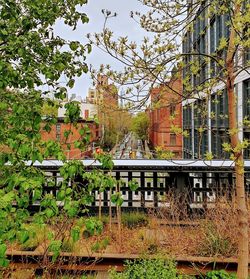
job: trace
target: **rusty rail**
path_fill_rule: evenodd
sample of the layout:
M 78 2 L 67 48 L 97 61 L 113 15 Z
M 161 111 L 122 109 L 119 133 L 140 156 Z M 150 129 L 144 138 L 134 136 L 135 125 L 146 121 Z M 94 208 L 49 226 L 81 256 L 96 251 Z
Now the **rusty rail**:
M 42 253 L 34 251 L 8 251 L 7 256 L 11 262 L 9 268 L 13 270 L 24 269 L 33 269 L 38 273 L 42 273 L 44 269 L 54 271 L 59 270 L 62 272 L 72 272 L 76 273 L 107 271 L 112 268 L 116 268 L 118 272 L 124 270 L 124 264 L 126 260 L 132 260 L 139 259 L 141 256 L 134 254 L 110 254 L 94 253 L 90 255 L 82 255 L 74 253 L 61 253 L 59 259 L 54 263 L 52 263 L 52 253 L 48 253 L 46 262 L 44 262 L 44 256 Z M 176 257 L 175 260 L 177 264 L 177 268 L 180 273 L 192 275 L 199 275 L 215 269 L 219 270 L 223 269 L 229 272 L 236 272 L 237 266 L 237 259 L 235 258 L 198 257 L 194 257 L 191 256 L 187 257 Z

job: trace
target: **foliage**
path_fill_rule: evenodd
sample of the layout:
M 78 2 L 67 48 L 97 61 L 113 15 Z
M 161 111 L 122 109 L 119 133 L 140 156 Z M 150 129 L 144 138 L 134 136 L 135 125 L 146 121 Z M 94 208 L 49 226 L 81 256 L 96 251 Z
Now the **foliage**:
M 148 131 L 149 125 L 149 118 L 147 114 L 143 112 L 140 112 L 132 118 L 132 131 L 137 135 L 139 139 L 144 140 L 148 139 L 147 138 Z
M 103 239 L 99 241 L 98 241 L 91 246 L 91 250 L 94 252 L 98 252 L 102 251 L 106 249 L 110 242 L 110 239 L 107 237 Z
M 145 37 L 139 46 L 126 36 L 117 38 L 112 31 L 107 28 L 108 20 L 117 15 L 103 9 L 105 20 L 103 32 L 89 37 L 91 42 L 124 64 L 123 72 L 110 69 L 109 65 L 100 67 L 100 71 L 112 77 L 118 84 L 135 86 L 126 90 L 127 96 L 139 100 L 141 108 L 149 98 L 153 87 L 156 83 L 171 87 L 168 82 L 172 78 L 182 78 L 183 89 L 179 92 L 183 100 L 187 99 L 193 105 L 193 122 L 189 125 L 196 138 L 193 142 L 195 149 L 190 147 L 191 155 L 200 159 L 205 155 L 209 159 L 217 156 L 221 157 L 221 142 L 215 148 L 215 154 L 211 154 L 212 146 L 206 151 L 206 138 L 205 131 L 211 131 L 212 126 L 207 112 L 210 104 L 212 120 L 216 116 L 215 124 L 219 123 L 217 131 L 220 135 L 219 127 L 223 127 L 224 131 L 225 142 L 230 141 L 230 144 L 224 144 L 224 150 L 231 153 L 228 157 L 235 162 L 236 192 L 240 233 L 238 248 L 238 268 L 237 275 L 239 279 L 247 278 L 248 271 L 247 267 L 249 254 L 248 243 L 248 223 L 244 179 L 244 165 L 243 150 L 249 147 L 249 141 L 244 139 L 239 132 L 242 128 L 242 124 L 238 120 L 237 102 L 238 94 L 235 88 L 240 76 L 249 73 L 249 50 L 250 46 L 249 33 L 250 15 L 249 2 L 242 0 L 222 1 L 218 0 L 210 1 L 171 1 L 140 0 L 147 9 L 142 12 L 131 12 L 131 16 L 144 30 L 155 33 L 151 38 Z M 210 48 L 206 46 L 206 36 L 210 36 Z M 227 97 L 227 103 L 222 104 Z M 219 109 L 223 104 L 224 110 Z M 176 67 L 180 70 L 176 72 Z
M 234 242 L 233 244 L 229 237 L 228 239 L 225 235 L 222 235 L 217 229 L 215 225 L 211 222 L 207 222 L 203 225 L 205 225 L 205 238 L 200 245 L 200 254 L 204 256 L 219 256 L 217 255 L 229 256 L 236 253 L 236 248 Z
M 131 116 L 127 110 L 123 109 L 118 107 L 118 106 L 114 108 L 112 106 L 108 107 L 106 106 L 102 106 L 98 109 L 100 110 L 99 115 L 99 122 L 101 126 L 102 124 L 104 131 L 104 135 L 101 144 L 105 149 L 106 150 L 110 151 L 119 141 L 121 141 L 131 128 Z
M 87 235 L 92 236 L 96 234 L 96 235 L 100 235 L 102 233 L 103 229 L 103 223 L 101 221 L 94 217 L 92 217 L 85 220 L 85 229 L 84 234 Z
M 110 278 L 113 279 L 156 279 L 160 278 L 164 279 L 185 278 L 189 278 L 188 276 L 184 276 L 180 275 L 177 274 L 176 266 L 174 262 L 165 260 L 160 258 L 156 258 L 158 259 L 142 259 L 135 261 L 128 261 L 126 262 L 125 271 L 121 273 L 117 273 L 114 269 L 110 273 Z
M 170 150 L 169 150 L 166 148 L 162 146 L 157 146 L 155 149 L 156 154 L 156 158 L 159 159 L 161 159 L 170 160 L 174 158 L 174 153 Z
M 23 225 L 22 228 L 24 230 L 20 231 L 17 235 L 17 238 L 21 246 L 21 250 L 28 251 L 34 251 L 45 239 L 45 227 L 44 225 L 34 224 Z
M 129 228 L 133 228 L 137 227 L 146 226 L 148 223 L 148 218 L 146 214 L 145 213 L 137 212 L 130 212 L 126 213 L 122 213 L 121 220 L 122 220 L 122 224 Z
M 235 274 L 230 274 L 223 270 L 219 270 L 221 271 L 211 271 L 207 273 L 205 278 L 208 279 L 235 279 L 237 278 Z
M 97 172 L 87 173 L 80 161 L 65 162 L 64 148 L 59 142 L 42 140 L 41 135 L 42 131 L 50 132 L 52 128 L 57 122 L 55 111 L 66 96 L 67 88 L 73 88 L 75 77 L 87 72 L 88 68 L 84 61 L 86 53 L 91 51 L 91 45 L 83 45 L 77 41 L 68 41 L 55 34 L 54 27 L 58 23 L 67 25 L 74 30 L 79 24 L 88 22 L 87 15 L 79 9 L 88 1 L 84 0 L 76 0 L 70 1 L 58 0 L 32 1 L 0 0 L 0 54 L 1 58 L 0 65 L 0 202 L 0 265 L 5 267 L 8 263 L 5 257 L 6 243 L 17 240 L 24 249 L 34 249 L 39 243 L 39 232 L 33 227 L 32 223 L 43 224 L 50 223 L 56 224 L 60 220 L 65 220 L 61 227 L 68 226 L 77 215 L 86 211 L 85 207 L 93 201 L 92 190 L 99 187 L 100 176 Z M 43 170 L 34 166 L 49 158 L 60 160 L 65 163 L 59 171 L 63 178 L 62 182 L 57 181 L 55 177 L 46 175 Z M 60 231 L 60 240 L 52 232 L 48 240 L 48 251 L 53 252 L 53 261 L 56 261 L 60 253 L 68 244 L 64 241 L 66 228 Z M 65 122 L 78 129 L 77 124 L 80 114 L 79 104 L 73 101 L 66 104 Z M 89 132 L 85 129 L 80 129 L 81 140 L 74 144 L 83 151 L 89 139 Z M 79 226 L 75 225 L 70 232 L 72 241 L 76 242 L 80 236 Z M 39 206 L 39 211 L 32 216 L 29 211 L 30 206 L 35 203 Z M 100 224 L 94 227 L 94 232 L 100 232 L 101 228 Z M 66 81 L 66 87 L 62 86 L 61 79 L 62 75 Z M 65 139 L 69 135 L 71 131 L 65 131 Z M 57 196 L 52 195 L 50 191 L 57 192 Z M 31 223 L 30 227 L 25 226 L 27 221 Z M 43 191 L 44 186 L 49 190 Z M 84 186 L 81 181 L 85 181 Z
M 73 241 L 70 239 L 64 239 L 61 246 L 61 251 L 64 252 L 73 252 L 74 250 L 74 241 Z

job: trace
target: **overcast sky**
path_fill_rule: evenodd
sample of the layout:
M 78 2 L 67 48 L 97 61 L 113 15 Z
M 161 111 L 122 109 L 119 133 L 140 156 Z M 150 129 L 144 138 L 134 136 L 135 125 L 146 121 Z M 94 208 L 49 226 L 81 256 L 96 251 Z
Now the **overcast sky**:
M 128 36 L 131 40 L 139 42 L 142 40 L 144 34 L 142 30 L 134 20 L 130 18 L 130 11 L 141 11 L 144 6 L 136 0 L 89 0 L 89 3 L 83 7 L 83 11 L 89 16 L 89 24 L 79 25 L 76 31 L 72 31 L 71 29 L 66 27 L 61 23 L 56 25 L 56 32 L 60 35 L 67 39 L 76 40 L 87 43 L 86 34 L 90 33 L 101 32 L 104 21 L 104 17 L 100 10 L 107 9 L 118 14 L 118 16 L 109 20 L 108 27 L 114 31 L 115 35 L 120 36 Z M 119 65 L 110 57 L 93 46 L 92 54 L 87 55 L 86 61 L 88 65 L 91 64 L 96 68 L 98 68 L 100 64 L 109 64 L 114 67 L 119 67 Z M 78 96 L 85 97 L 89 88 L 93 85 L 89 74 L 84 74 L 81 78 L 77 78 L 76 83 L 74 88 L 70 90 L 70 94 L 75 94 Z

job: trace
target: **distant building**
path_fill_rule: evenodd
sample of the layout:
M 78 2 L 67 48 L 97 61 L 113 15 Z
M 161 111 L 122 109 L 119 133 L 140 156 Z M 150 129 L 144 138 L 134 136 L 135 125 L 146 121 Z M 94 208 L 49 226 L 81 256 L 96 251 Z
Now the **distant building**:
M 97 124 L 92 120 L 88 120 L 82 119 L 78 120 L 77 128 L 72 125 L 73 124 L 68 123 L 64 123 L 64 118 L 58 117 L 57 122 L 52 128 L 50 132 L 42 131 L 42 140 L 48 141 L 49 140 L 58 141 L 61 145 L 68 160 L 69 159 L 83 159 L 87 157 L 91 157 L 93 152 L 94 145 L 93 143 L 99 141 L 99 128 Z M 88 129 L 90 133 L 89 142 L 86 146 L 86 150 L 82 151 L 74 145 L 75 141 L 81 141 L 82 136 L 80 135 L 79 131 L 81 128 Z M 65 138 L 64 133 L 69 130 L 72 130 L 67 140 Z
M 80 115 L 82 119 L 89 120 L 94 119 L 97 115 L 98 110 L 96 105 L 92 103 L 89 103 L 81 101 L 79 104 L 81 110 L 81 114 Z M 66 110 L 64 106 L 67 102 L 63 102 L 62 105 L 63 106 L 58 109 L 58 117 L 64 117 Z
M 79 100 L 74 97 L 79 103 L 81 111 L 80 118 L 77 123 L 77 127 L 74 127 L 72 124 L 64 122 L 66 109 L 65 110 L 64 106 L 67 102 L 66 101 L 62 103 L 62 107 L 58 109 L 58 115 L 57 122 L 52 128 L 50 132 L 42 131 L 42 139 L 47 141 L 48 140 L 52 140 L 60 142 L 66 155 L 67 159 L 83 159 L 87 157 L 91 157 L 94 149 L 95 143 L 99 141 L 100 137 L 99 125 L 94 120 L 97 114 L 97 106 L 94 104 L 85 102 L 79 99 Z M 86 150 L 82 151 L 74 145 L 75 141 L 81 141 L 82 138 L 86 136 L 86 134 L 80 136 L 79 129 L 84 129 L 89 132 L 89 142 L 86 146 Z M 69 130 L 71 130 L 70 136 L 66 140 L 64 133 Z
M 180 78 L 172 78 L 169 82 L 156 88 L 151 89 L 150 93 L 151 97 L 151 105 L 150 110 L 148 110 L 150 121 L 149 135 L 149 139 L 153 147 L 162 147 L 166 150 L 170 151 L 174 154 L 174 158 L 182 158 L 182 137 L 181 133 L 177 133 L 177 129 L 182 129 L 182 107 L 181 102 L 182 82 Z
M 118 92 L 117 88 L 113 83 L 109 83 L 108 77 L 105 75 L 98 75 L 97 79 L 96 92 L 96 103 L 105 107 L 109 107 L 112 106 L 117 107 L 118 105 Z

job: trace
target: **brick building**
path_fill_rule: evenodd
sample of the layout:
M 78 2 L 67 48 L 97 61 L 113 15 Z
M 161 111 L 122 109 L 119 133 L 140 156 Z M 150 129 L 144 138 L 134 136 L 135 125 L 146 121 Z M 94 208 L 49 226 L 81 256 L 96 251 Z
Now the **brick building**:
M 66 155 L 67 159 L 82 159 L 87 157 L 91 157 L 94 149 L 94 147 L 100 138 L 100 129 L 98 124 L 94 120 L 97 115 L 97 107 L 95 104 L 79 99 L 75 99 L 71 98 L 71 101 L 78 101 L 80 108 L 80 119 L 78 120 L 77 127 L 69 123 L 64 123 L 64 118 L 66 110 L 64 107 L 67 101 L 63 102 L 58 110 L 57 116 L 58 116 L 56 124 L 52 126 L 51 132 L 42 131 L 42 140 L 52 140 L 60 142 Z M 82 129 L 88 132 L 89 143 L 85 145 L 87 150 L 83 151 L 76 147 L 74 143 L 79 140 L 80 141 L 86 136 L 86 132 L 82 135 L 78 132 Z M 67 139 L 65 138 L 64 133 L 70 130 L 72 130 Z
M 153 88 L 150 93 L 151 97 L 151 107 L 148 111 L 150 120 L 149 139 L 153 147 L 162 147 L 166 150 L 170 151 L 174 154 L 174 158 L 182 158 L 182 136 L 179 132 L 178 134 L 176 130 L 182 128 L 182 106 L 181 102 L 182 82 L 180 78 L 172 78 L 166 85 L 162 85 L 156 88 Z

